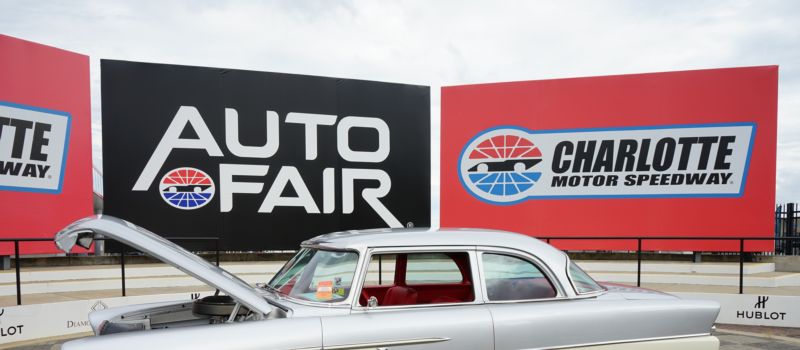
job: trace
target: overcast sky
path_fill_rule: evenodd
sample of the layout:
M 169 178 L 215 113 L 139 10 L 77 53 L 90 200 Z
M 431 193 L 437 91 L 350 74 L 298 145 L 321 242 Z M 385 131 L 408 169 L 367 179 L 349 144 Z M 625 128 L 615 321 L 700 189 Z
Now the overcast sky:
M 438 155 L 439 113 L 439 87 L 445 85 L 757 65 L 780 65 L 777 202 L 800 201 L 800 23 L 800 1 L 464 1 L 388 1 L 368 0 L 338 1 L 60 1 L 0 1 L 0 33 L 87 54 L 91 57 L 94 160 L 101 168 L 99 62 L 101 58 L 285 72 L 431 85 L 434 151 Z M 438 165 L 434 164 L 434 189 L 438 189 Z

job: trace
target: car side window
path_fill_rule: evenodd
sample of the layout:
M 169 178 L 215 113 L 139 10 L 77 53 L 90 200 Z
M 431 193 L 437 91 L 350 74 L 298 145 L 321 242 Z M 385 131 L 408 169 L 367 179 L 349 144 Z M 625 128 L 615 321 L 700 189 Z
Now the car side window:
M 552 283 L 536 265 L 528 261 L 515 256 L 492 253 L 482 253 L 482 260 L 488 299 L 492 301 L 502 301 L 525 300 L 551 298 L 555 297 L 557 293 Z
M 416 253 L 376 254 L 371 257 L 361 292 L 359 296 L 359 305 L 366 306 L 369 299 L 373 297 L 377 300 L 379 307 L 386 306 L 456 303 L 470 302 L 474 300 L 474 286 L 470 266 L 470 255 L 466 252 L 421 252 Z
M 410 285 L 421 284 L 436 284 L 459 283 L 464 279 L 458 266 L 454 260 L 443 253 L 432 253 L 428 254 L 409 254 L 408 258 L 405 282 Z
M 364 287 L 370 287 L 391 286 L 394 282 L 395 269 L 397 258 L 395 254 L 382 254 L 378 255 L 373 255 L 368 266 L 366 277 L 364 283 Z

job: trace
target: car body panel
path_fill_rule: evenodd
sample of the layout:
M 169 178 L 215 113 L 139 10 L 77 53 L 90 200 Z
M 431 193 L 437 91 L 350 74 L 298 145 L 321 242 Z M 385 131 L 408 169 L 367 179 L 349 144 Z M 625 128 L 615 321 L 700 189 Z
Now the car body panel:
M 289 318 L 239 323 L 219 324 L 141 332 L 122 333 L 84 338 L 62 344 L 62 350 L 135 350 L 150 349 L 235 350 L 322 349 L 322 331 L 319 317 L 307 317 L 305 318 Z
M 487 309 L 482 306 L 453 305 L 449 306 L 406 309 L 382 310 L 375 309 L 346 316 L 322 317 L 324 348 L 358 348 L 425 349 L 437 350 L 442 349 L 491 349 L 493 345 L 493 327 L 491 317 Z
M 701 331 L 714 322 L 717 307 L 714 302 L 700 301 L 688 301 L 675 298 L 658 300 L 640 300 L 612 299 L 603 300 L 585 299 L 487 305 L 495 325 L 495 350 L 554 348 L 570 346 L 577 344 L 597 344 L 632 341 L 644 339 L 695 336 L 709 333 Z

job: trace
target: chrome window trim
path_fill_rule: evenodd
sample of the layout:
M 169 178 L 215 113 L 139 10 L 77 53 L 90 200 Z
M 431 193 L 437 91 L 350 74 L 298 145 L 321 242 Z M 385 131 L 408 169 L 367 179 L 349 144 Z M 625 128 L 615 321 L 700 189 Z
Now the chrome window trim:
M 481 277 L 482 292 L 485 304 L 505 304 L 549 301 L 570 300 L 560 281 L 549 267 L 543 262 L 532 254 L 514 249 L 499 247 L 492 247 L 480 246 L 477 251 L 478 255 L 480 273 Z M 549 298 L 526 299 L 512 300 L 503 300 L 493 301 L 488 298 L 488 293 L 487 286 L 484 280 L 485 272 L 483 261 L 483 253 L 505 255 L 519 258 L 532 264 L 537 267 L 550 282 L 556 291 L 556 296 Z
M 309 244 L 302 244 L 300 248 L 304 248 L 328 251 L 351 252 L 355 252 L 358 257 L 356 264 L 356 268 L 354 272 L 353 281 L 350 292 L 346 298 L 340 301 L 327 303 L 325 302 L 318 302 L 292 297 L 291 296 L 275 292 L 274 294 L 278 300 L 286 300 L 295 303 L 307 306 L 334 308 L 349 308 L 352 303 L 353 296 L 352 292 L 356 283 L 363 262 L 362 260 L 364 255 L 359 250 L 347 248 L 343 249 L 337 248 L 332 248 L 328 246 Z M 280 271 L 291 259 L 278 269 Z
M 588 297 L 592 297 L 602 295 L 608 291 L 606 287 L 602 286 L 599 282 L 595 281 L 591 276 L 586 273 L 601 289 L 601 290 L 589 292 L 582 292 L 584 293 L 579 292 L 573 280 L 572 274 L 570 272 L 570 265 L 572 262 L 569 256 L 565 252 L 566 262 L 566 274 L 568 278 L 570 284 L 573 290 L 577 296 Z
M 382 254 L 407 253 L 465 252 L 469 255 L 474 300 L 470 302 L 450 303 L 424 304 L 407 305 L 379 306 L 372 308 L 360 305 L 357 298 L 353 298 L 351 305 L 352 311 L 365 312 L 376 312 L 409 309 L 434 308 L 452 306 L 478 305 L 483 303 L 483 296 L 480 289 L 475 287 L 480 283 L 475 280 L 479 278 L 476 262 L 477 258 L 475 246 L 436 246 L 414 247 L 390 247 L 368 248 L 364 255 L 365 259 L 362 263 L 358 292 L 359 298 L 367 276 L 367 269 L 373 255 Z

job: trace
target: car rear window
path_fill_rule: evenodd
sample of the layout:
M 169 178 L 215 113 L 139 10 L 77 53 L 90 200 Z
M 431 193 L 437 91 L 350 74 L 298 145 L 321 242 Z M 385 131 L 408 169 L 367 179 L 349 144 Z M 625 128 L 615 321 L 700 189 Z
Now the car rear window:
M 577 294 L 586 294 L 598 292 L 606 290 L 595 281 L 584 271 L 576 264 L 573 262 L 569 263 L 568 271 L 571 282 Z
M 526 300 L 552 298 L 557 295 L 555 288 L 540 269 L 534 264 L 518 257 L 503 254 L 483 253 L 482 258 L 488 300 L 497 301 Z

